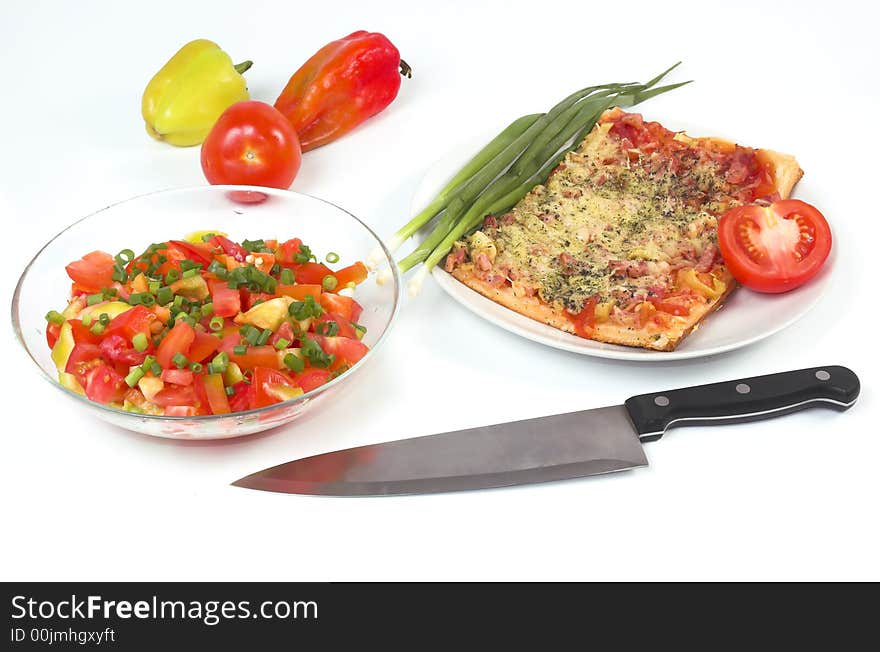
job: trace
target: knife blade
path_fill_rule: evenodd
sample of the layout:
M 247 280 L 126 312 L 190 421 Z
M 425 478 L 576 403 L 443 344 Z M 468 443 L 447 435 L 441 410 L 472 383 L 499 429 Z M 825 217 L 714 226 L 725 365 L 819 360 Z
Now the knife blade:
M 771 418 L 811 407 L 827 407 L 841 411 L 851 408 L 859 397 L 860 385 L 857 375 L 843 366 L 824 366 L 634 396 L 621 405 L 517 421 L 346 449 L 295 460 L 254 473 L 233 482 L 234 486 L 269 491 L 299 494 L 349 496 L 417 494 L 509 486 L 590 476 L 638 468 L 649 464 L 641 444 L 660 439 L 670 426 L 735 423 Z

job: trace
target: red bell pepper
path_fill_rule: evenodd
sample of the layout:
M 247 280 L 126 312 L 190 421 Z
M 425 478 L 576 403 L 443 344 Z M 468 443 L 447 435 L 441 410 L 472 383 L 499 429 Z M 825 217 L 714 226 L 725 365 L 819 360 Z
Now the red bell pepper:
M 383 34 L 357 31 L 323 47 L 295 72 L 273 106 L 290 120 L 299 137 L 303 151 L 308 151 L 335 140 L 387 107 L 397 95 L 401 84 L 400 75 L 411 76 L 411 68 L 400 57 L 398 50 Z

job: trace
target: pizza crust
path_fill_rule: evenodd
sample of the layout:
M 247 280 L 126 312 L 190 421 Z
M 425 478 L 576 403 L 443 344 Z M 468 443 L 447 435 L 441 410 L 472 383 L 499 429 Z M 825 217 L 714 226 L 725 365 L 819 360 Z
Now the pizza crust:
M 723 294 L 709 303 L 693 305 L 688 316 L 672 316 L 669 328 L 653 330 L 649 327 L 639 330 L 609 322 L 597 323 L 589 339 L 605 343 L 663 351 L 671 351 L 711 313 L 720 308 L 727 297 L 736 288 L 736 282 L 725 267 L 717 267 L 713 274 L 727 284 Z M 574 325 L 562 309 L 557 309 L 536 297 L 516 296 L 512 287 L 508 285 L 499 287 L 488 284 L 477 275 L 474 263 L 466 263 L 455 268 L 452 273 L 455 278 L 470 288 L 497 303 L 525 316 L 576 336 Z

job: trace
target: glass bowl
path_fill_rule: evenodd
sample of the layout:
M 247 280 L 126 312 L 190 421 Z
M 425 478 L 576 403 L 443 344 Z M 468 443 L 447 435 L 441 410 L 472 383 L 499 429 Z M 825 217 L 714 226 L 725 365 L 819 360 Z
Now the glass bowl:
M 20 277 L 12 301 L 12 321 L 18 339 L 41 372 L 53 386 L 99 418 L 123 428 L 155 436 L 183 439 L 221 439 L 251 434 L 288 423 L 351 381 L 360 369 L 376 354 L 398 312 L 400 281 L 391 255 L 376 234 L 358 218 L 333 204 L 311 196 L 289 191 L 241 186 L 202 186 L 151 193 L 114 204 L 82 219 L 55 236 L 36 255 Z M 66 306 L 70 281 L 65 272 L 65 265 L 96 249 L 114 253 L 127 248 L 140 252 L 155 242 L 176 239 L 199 230 L 218 230 L 227 233 L 232 240 L 276 238 L 280 240 L 299 237 L 321 261 L 328 252 L 336 252 L 340 258 L 333 268 L 343 267 L 381 250 L 394 275 L 390 282 L 379 286 L 371 277 L 357 287 L 355 297 L 365 310 L 358 321 L 367 328 L 363 341 L 370 349 L 369 353 L 347 373 L 295 399 L 258 409 L 226 415 L 179 417 L 136 414 L 96 403 L 60 385 L 45 337 L 47 311 Z

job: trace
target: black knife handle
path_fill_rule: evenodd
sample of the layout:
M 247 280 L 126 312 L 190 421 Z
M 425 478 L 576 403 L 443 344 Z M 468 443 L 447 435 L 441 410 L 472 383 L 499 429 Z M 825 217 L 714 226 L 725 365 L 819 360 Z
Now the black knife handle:
M 859 378 L 850 369 L 840 366 L 824 366 L 642 395 L 629 398 L 625 405 L 642 441 L 653 441 L 661 438 L 667 428 L 674 425 L 711 425 L 751 421 L 779 416 L 810 407 L 827 407 L 842 411 L 852 406 L 860 393 Z

